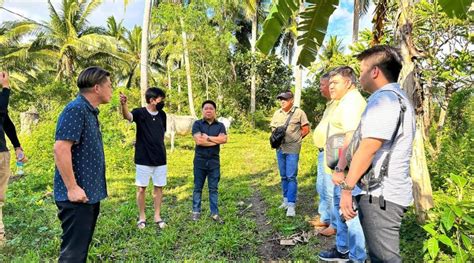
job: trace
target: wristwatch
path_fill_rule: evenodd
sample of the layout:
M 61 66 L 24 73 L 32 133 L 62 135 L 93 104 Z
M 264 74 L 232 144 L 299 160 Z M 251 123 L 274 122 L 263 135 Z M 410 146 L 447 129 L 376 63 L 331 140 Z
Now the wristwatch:
M 207 141 L 210 142 L 211 142 L 211 140 L 208 136 L 207 138 Z
M 338 166 L 337 165 L 334 169 L 335 172 L 340 173 L 345 171 Z
M 338 185 L 340 186 L 342 190 L 347 190 L 351 191 L 355 188 L 354 187 L 353 185 L 352 187 L 348 185 L 345 181 L 343 181 Z

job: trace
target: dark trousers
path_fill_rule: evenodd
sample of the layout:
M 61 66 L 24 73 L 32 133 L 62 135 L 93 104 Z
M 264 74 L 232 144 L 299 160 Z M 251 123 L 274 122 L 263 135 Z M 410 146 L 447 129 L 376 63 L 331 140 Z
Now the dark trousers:
M 93 235 L 100 209 L 100 202 L 95 204 L 74 203 L 66 201 L 62 202 L 56 202 L 58 209 L 58 217 L 61 222 L 61 226 L 63 231 L 61 238 L 62 240 L 60 250 L 59 262 L 86 262 L 90 243 Z
M 220 167 L 212 168 L 213 169 L 205 168 L 200 168 L 194 167 L 194 180 L 193 203 L 193 212 L 201 212 L 201 202 L 202 190 L 207 176 L 208 182 L 209 196 L 211 215 L 219 214 L 218 207 L 218 183 L 220 179 Z
M 370 259 L 372 263 L 382 262 L 395 263 L 402 262 L 399 249 L 399 233 L 402 219 L 405 212 L 406 208 L 392 202 L 385 200 L 385 206 L 381 207 L 378 197 L 367 195 L 360 195 L 356 197 L 358 203 L 359 213 L 359 217 L 363 230 Z

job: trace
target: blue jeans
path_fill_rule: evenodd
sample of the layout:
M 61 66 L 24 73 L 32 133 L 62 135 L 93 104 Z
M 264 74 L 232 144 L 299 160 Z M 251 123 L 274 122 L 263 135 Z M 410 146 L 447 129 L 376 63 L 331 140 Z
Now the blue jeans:
M 325 159 L 324 151 L 320 151 L 318 154 L 318 161 L 316 186 L 316 190 L 319 195 L 319 199 L 318 214 L 319 212 L 321 222 L 323 222 L 331 225 L 331 227 L 336 228 L 336 221 L 335 214 L 333 212 L 334 183 L 332 181 L 332 175 L 325 172 L 324 157 Z
M 219 214 L 218 207 L 218 183 L 220 179 L 220 167 L 210 169 L 194 167 L 194 180 L 193 203 L 193 212 L 201 212 L 201 204 L 202 190 L 207 176 L 208 180 L 209 198 L 211 215 Z
M 283 197 L 288 199 L 288 203 L 296 203 L 297 189 L 297 176 L 298 168 L 299 154 L 289 153 L 283 153 L 280 148 L 277 152 L 277 156 L 279 171 L 280 172 L 282 189 Z
M 341 253 L 345 253 L 349 250 L 349 258 L 354 261 L 364 262 L 367 257 L 365 249 L 365 239 L 363 230 L 359 220 L 359 216 L 358 215 L 352 219 L 344 222 L 342 221 L 339 210 L 340 206 L 341 190 L 339 186 L 334 186 L 334 208 L 333 212 L 337 215 L 336 218 L 336 225 L 337 229 L 336 238 L 336 244 L 337 250 Z M 352 193 L 353 196 L 357 196 L 362 190 L 356 186 Z M 353 197 L 353 201 L 356 199 Z

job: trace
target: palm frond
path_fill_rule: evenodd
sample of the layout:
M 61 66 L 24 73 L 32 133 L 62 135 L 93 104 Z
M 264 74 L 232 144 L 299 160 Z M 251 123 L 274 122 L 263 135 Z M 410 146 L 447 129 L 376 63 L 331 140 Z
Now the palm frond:
M 257 47 L 262 53 L 267 54 L 270 52 L 282 31 L 288 20 L 298 9 L 300 3 L 296 0 L 276 0 L 272 6 L 266 20 L 264 21 L 262 33 L 259 38 L 257 42 Z
M 307 67 L 314 61 L 318 53 L 318 49 L 321 45 L 324 39 L 328 25 L 329 18 L 337 7 L 339 0 L 312 0 L 312 3 L 308 3 L 304 12 L 300 13 L 301 21 L 298 26 L 298 31 L 302 33 L 298 37 L 298 45 L 302 47 L 301 53 L 299 55 L 297 64 Z
M 92 0 L 83 11 L 84 12 L 81 12 L 79 21 L 77 23 L 77 27 L 80 29 L 84 28 L 86 25 L 87 21 L 87 17 L 89 17 L 92 12 L 97 9 L 97 8 L 102 2 L 102 0 Z
M 359 9 L 360 11 L 359 16 L 361 17 L 366 14 L 367 14 L 368 10 L 370 6 L 370 2 L 372 1 L 368 0 L 359 0 Z

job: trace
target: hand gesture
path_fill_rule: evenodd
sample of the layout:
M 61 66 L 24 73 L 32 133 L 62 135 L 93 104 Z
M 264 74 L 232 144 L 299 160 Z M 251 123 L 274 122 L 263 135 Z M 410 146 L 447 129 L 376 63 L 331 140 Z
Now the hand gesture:
M 3 88 L 9 88 L 9 76 L 7 72 L 6 71 L 4 72 L 0 72 L 0 84 L 1 84 Z
M 124 96 L 124 94 L 120 92 L 120 103 L 123 105 L 127 104 L 127 98 L 125 94 Z
M 67 195 L 70 202 L 82 203 L 86 203 L 90 200 L 87 197 L 85 192 L 81 187 L 77 186 L 70 190 L 68 190 Z

